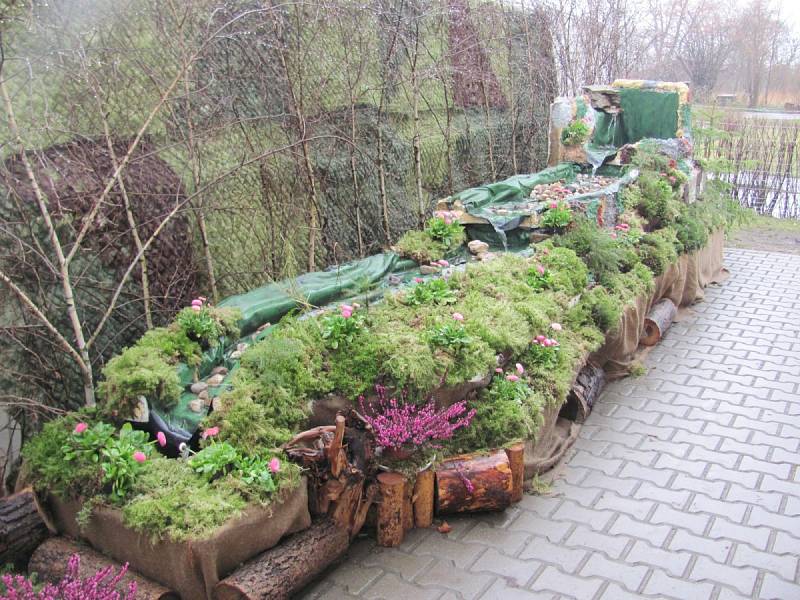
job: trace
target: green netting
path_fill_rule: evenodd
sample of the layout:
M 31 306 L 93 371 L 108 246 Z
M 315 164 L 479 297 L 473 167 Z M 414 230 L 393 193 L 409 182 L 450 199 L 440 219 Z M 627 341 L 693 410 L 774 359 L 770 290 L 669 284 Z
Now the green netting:
M 634 143 L 644 138 L 653 138 L 666 139 L 675 138 L 679 125 L 678 119 L 679 101 L 679 93 L 635 88 L 621 88 L 619 92 L 622 111 L 618 116 L 600 112 L 597 116 L 592 142 L 595 146 L 611 146 L 620 147 L 629 143 Z

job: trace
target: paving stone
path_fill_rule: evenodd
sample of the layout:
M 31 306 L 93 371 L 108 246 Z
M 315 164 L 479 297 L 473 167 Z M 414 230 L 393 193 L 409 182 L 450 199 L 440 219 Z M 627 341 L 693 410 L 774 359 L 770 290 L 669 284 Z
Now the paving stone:
M 578 526 L 565 542 L 570 547 L 586 548 L 600 552 L 604 552 L 612 558 L 619 558 L 631 540 L 632 539 L 621 535 L 609 535 L 602 533 L 595 532 L 583 526 Z
M 412 551 L 411 553 L 395 548 L 384 548 L 374 547 L 371 554 L 365 556 L 361 561 L 365 566 L 378 566 L 383 569 L 389 571 L 394 572 L 406 579 L 410 580 L 431 564 L 434 560 L 433 556 L 421 555 Z
M 737 546 L 733 556 L 732 563 L 735 566 L 751 566 L 774 573 L 789 581 L 793 580 L 797 571 L 798 563 L 798 559 L 797 555 L 783 555 L 759 551 L 745 544 L 741 544 Z
M 566 500 L 552 516 L 553 519 L 564 521 L 570 521 L 588 526 L 592 529 L 598 531 L 602 530 L 614 516 L 614 512 L 600 510 L 595 508 L 591 509 L 584 508 L 576 504 Z
M 416 578 L 416 582 L 423 586 L 436 586 L 458 592 L 463 598 L 468 599 L 477 598 L 492 581 L 493 576 L 482 574 L 470 573 L 458 568 L 454 568 L 448 561 L 437 561 L 432 567 Z M 397 594 L 394 598 L 401 597 Z
M 461 539 L 466 543 L 476 543 L 491 546 L 500 549 L 508 555 L 514 555 L 523 548 L 530 537 L 527 533 L 519 531 L 495 528 L 491 527 L 484 523 L 479 523 L 474 527 Z
M 713 498 L 721 498 L 724 492 L 726 485 L 725 481 L 713 481 L 705 479 L 693 478 L 680 472 L 670 486 L 674 489 L 683 490 L 688 490 L 703 494 Z
M 515 531 L 523 531 L 541 536 L 552 542 L 556 543 L 563 540 L 572 527 L 574 527 L 574 523 L 557 521 L 548 518 L 544 518 L 529 512 L 525 511 L 512 523 L 511 528 Z
M 710 598 L 714 588 L 712 584 L 706 583 L 698 583 L 689 581 L 671 576 L 661 571 L 654 571 L 644 587 L 643 593 L 680 599 L 704 600 Z
M 624 498 L 610 492 L 603 492 L 595 505 L 596 509 L 607 509 L 628 515 L 638 520 L 645 520 L 655 504 L 654 502 L 645 500 L 638 500 L 630 498 Z
M 672 527 L 686 529 L 698 535 L 702 535 L 711 519 L 709 515 L 693 514 L 681 510 L 680 511 L 663 504 L 658 506 L 650 520 L 651 523 L 669 525 Z
M 770 533 L 769 529 L 765 527 L 757 527 L 740 525 L 733 523 L 721 518 L 714 518 L 713 523 L 708 535 L 712 539 L 723 538 L 747 543 L 760 550 L 766 550 L 766 548 Z
M 360 595 L 369 600 L 396 600 L 399 598 L 412 598 L 415 600 L 435 600 L 442 594 L 442 590 L 438 589 L 427 588 L 405 582 L 396 575 L 388 572 L 381 577 Z
M 510 557 L 490 547 L 473 565 L 470 570 L 477 573 L 485 572 L 491 575 L 498 575 L 508 580 L 513 584 L 519 586 L 523 586 L 532 578 L 534 574 L 542 565 L 541 561 L 533 560 L 521 560 Z
M 733 541 L 725 539 L 712 539 L 702 536 L 697 536 L 686 531 L 682 530 L 678 530 L 670 541 L 669 546 L 670 550 L 683 550 L 702 555 L 709 556 L 717 562 L 724 563 L 731 550 L 734 545 Z
M 585 557 L 588 551 L 584 549 L 574 548 L 570 548 L 562 544 L 552 544 L 543 538 L 537 537 L 533 537 L 517 557 L 524 560 L 533 559 L 552 564 L 559 567 L 563 571 L 569 573 L 573 573 L 577 570 L 578 566 Z M 625 546 L 624 542 L 620 550 L 620 554 Z
M 717 500 L 697 493 L 692 500 L 688 508 L 688 512 L 701 512 L 719 516 L 738 523 L 742 523 L 748 507 L 744 502 L 736 502 L 729 500 Z
M 800 584 L 784 580 L 771 573 L 767 573 L 764 577 L 759 594 L 759 598 L 763 600 L 784 600 L 800 598 Z
M 657 525 L 636 521 L 625 515 L 620 515 L 613 524 L 609 530 L 610 534 L 615 535 L 619 534 L 634 538 L 646 540 L 655 545 L 662 545 L 673 528 L 668 525 Z
M 641 540 L 637 540 L 633 547 L 625 558 L 626 562 L 634 564 L 643 564 L 659 568 L 664 570 L 673 576 L 679 577 L 683 575 L 693 555 L 688 552 L 672 550 L 666 550 L 655 547 Z
M 476 557 L 484 551 L 485 547 L 474 544 L 468 544 L 453 540 L 448 539 L 438 534 L 429 537 L 422 541 L 414 550 L 415 554 L 424 556 L 426 555 L 450 561 L 457 567 L 464 568 L 474 561 Z
M 741 502 L 762 507 L 773 512 L 778 512 L 783 498 L 783 494 L 776 492 L 768 492 L 756 490 L 751 490 L 731 483 L 725 496 L 725 500 L 731 502 Z
M 479 598 L 482 600 L 554 600 L 554 594 L 549 592 L 536 592 L 511 586 L 504 580 L 499 579 Z
M 687 490 L 674 490 L 655 485 L 645 482 L 635 492 L 634 497 L 653 500 L 660 502 L 667 503 L 676 508 L 680 508 L 686 505 L 693 493 Z
M 590 600 L 599 590 L 602 584 L 602 580 L 593 578 L 587 578 L 564 574 L 553 567 L 547 567 L 531 585 L 530 588 L 537 591 L 551 591 L 562 594 L 581 600 Z
M 697 559 L 690 575 L 691 579 L 697 581 L 707 581 L 732 587 L 741 593 L 748 596 L 752 594 L 758 574 L 758 570 L 751 567 L 740 567 L 724 565 L 711 561 L 708 557 L 702 556 Z
M 637 590 L 648 571 L 648 567 L 642 566 L 635 566 L 622 561 L 613 561 L 600 554 L 593 554 L 581 570 L 580 574 L 584 576 L 595 576 L 614 581 L 619 583 L 632 592 Z
M 382 575 L 383 571 L 379 568 L 365 567 L 352 562 L 348 562 L 337 569 L 332 573 L 331 578 L 333 582 L 350 593 L 357 594 L 364 590 L 372 582 Z

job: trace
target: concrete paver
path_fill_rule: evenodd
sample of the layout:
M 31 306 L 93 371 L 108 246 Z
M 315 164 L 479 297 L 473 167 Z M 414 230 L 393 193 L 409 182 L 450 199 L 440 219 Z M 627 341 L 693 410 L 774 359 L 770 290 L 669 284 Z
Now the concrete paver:
M 636 598 L 713 599 L 741 598 L 786 600 L 800 597 L 800 467 L 800 256 L 735 249 L 726 251 L 726 262 L 732 277 L 722 286 L 708 288 L 706 302 L 696 305 L 646 357 L 647 375 L 611 383 L 599 399 L 549 496 L 529 496 L 504 515 L 478 515 L 458 519 L 449 537 L 432 530 L 413 533 L 400 548 L 382 549 L 369 540 L 356 542 L 345 561 L 303 594 L 305 600 L 329 598 L 446 599 L 586 598 L 591 600 Z

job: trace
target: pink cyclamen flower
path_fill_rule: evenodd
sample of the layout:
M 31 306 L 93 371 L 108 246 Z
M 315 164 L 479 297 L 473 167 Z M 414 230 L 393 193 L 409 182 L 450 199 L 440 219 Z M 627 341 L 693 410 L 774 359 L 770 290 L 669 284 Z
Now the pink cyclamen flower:
M 499 367 L 497 367 L 496 369 L 495 367 L 495 372 L 498 373 L 503 373 L 503 369 Z
M 142 452 L 141 451 L 137 451 L 133 453 L 133 458 L 136 462 L 140 463 L 144 463 L 147 459 L 146 455 Z
M 419 277 L 415 277 L 414 280 L 415 283 L 422 283 L 424 281 L 423 278 Z
M 616 239 L 617 238 L 617 234 L 613 232 L 610 235 L 612 239 Z
M 516 363 L 516 370 L 518 374 L 522 375 L 524 372 L 524 368 L 522 364 L 520 363 Z
M 519 377 L 518 376 L 513 374 L 510 374 L 506 376 L 506 379 L 511 382 L 515 382 L 519 381 Z
M 269 468 L 272 473 L 276 473 L 279 472 L 281 467 L 279 459 L 277 457 L 273 457 L 269 462 Z
M 193 311 L 198 312 L 202 310 L 202 307 L 198 305 L 192 305 L 191 308 Z
M 354 308 L 353 306 L 345 304 L 341 304 L 343 305 L 340 305 L 340 311 L 343 312 L 353 312 Z
M 196 306 L 201 307 L 203 303 L 203 301 L 198 298 L 197 298 L 193 300 L 192 300 L 191 304 L 193 307 Z
M 437 264 L 442 267 L 449 267 L 450 265 L 450 264 L 447 260 L 443 259 L 442 259 L 438 261 L 437 260 Z
M 460 313 L 456 312 L 452 314 L 452 318 L 457 321 L 462 321 L 464 320 L 464 316 Z
M 80 434 L 87 430 L 88 428 L 88 424 L 84 422 L 81 422 L 77 423 L 74 429 L 74 433 L 76 434 Z
M 545 271 L 545 269 L 542 264 L 538 264 L 536 268 L 539 275 L 544 275 Z
M 554 201 L 552 201 L 549 206 L 551 210 L 552 209 L 557 209 L 558 207 L 558 203 Z
M 165 447 L 167 442 L 165 434 L 163 432 L 159 431 L 156 436 L 157 438 L 158 443 L 161 447 Z
M 202 433 L 201 437 L 204 439 L 218 435 L 220 430 L 218 426 L 214 426 L 207 429 Z
M 346 319 L 351 318 L 352 314 L 352 312 L 350 311 L 342 311 L 341 316 Z
M 562 331 L 563 328 L 561 324 L 557 323 L 553 322 L 555 323 L 551 323 L 550 327 L 555 331 Z
M 539 335 L 535 338 L 537 342 L 541 343 L 545 341 L 546 337 L 543 335 Z

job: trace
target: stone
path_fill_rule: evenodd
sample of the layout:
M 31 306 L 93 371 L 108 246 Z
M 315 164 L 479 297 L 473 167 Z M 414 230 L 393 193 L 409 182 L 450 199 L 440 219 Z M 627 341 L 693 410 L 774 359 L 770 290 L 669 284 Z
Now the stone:
M 194 399 L 189 402 L 189 406 L 190 410 L 196 413 L 203 413 L 205 406 L 203 401 L 199 399 Z
M 219 386 L 224 380 L 225 376 L 221 374 L 216 374 L 211 376 L 206 380 L 209 386 Z
M 238 360 L 240 359 L 242 354 L 240 351 L 236 350 L 237 351 L 233 351 L 230 355 L 230 359 L 233 360 Z
M 429 265 L 422 265 L 420 268 L 420 272 L 425 275 L 436 274 L 440 272 L 441 268 L 437 266 Z
M 212 398 L 211 403 L 212 411 L 219 411 L 222 405 L 222 402 L 219 396 Z
M 220 366 L 216 366 L 218 367 L 213 368 L 211 372 L 211 375 L 215 375 L 219 374 L 224 375 L 222 376 L 227 375 L 229 371 L 226 367 Z
M 209 394 L 207 390 L 205 390 L 199 394 L 198 397 L 199 400 L 203 401 L 203 402 L 205 406 L 209 406 L 211 403 L 211 399 Z
M 249 344 L 247 343 L 239 343 L 237 346 L 237 351 L 241 353 L 243 353 L 249 346 Z
M 190 391 L 195 394 L 199 394 L 207 390 L 208 386 L 207 382 L 196 382 L 191 385 Z
M 489 246 L 487 243 L 480 240 L 473 240 L 468 243 L 468 247 L 471 253 L 478 255 L 488 252 Z

